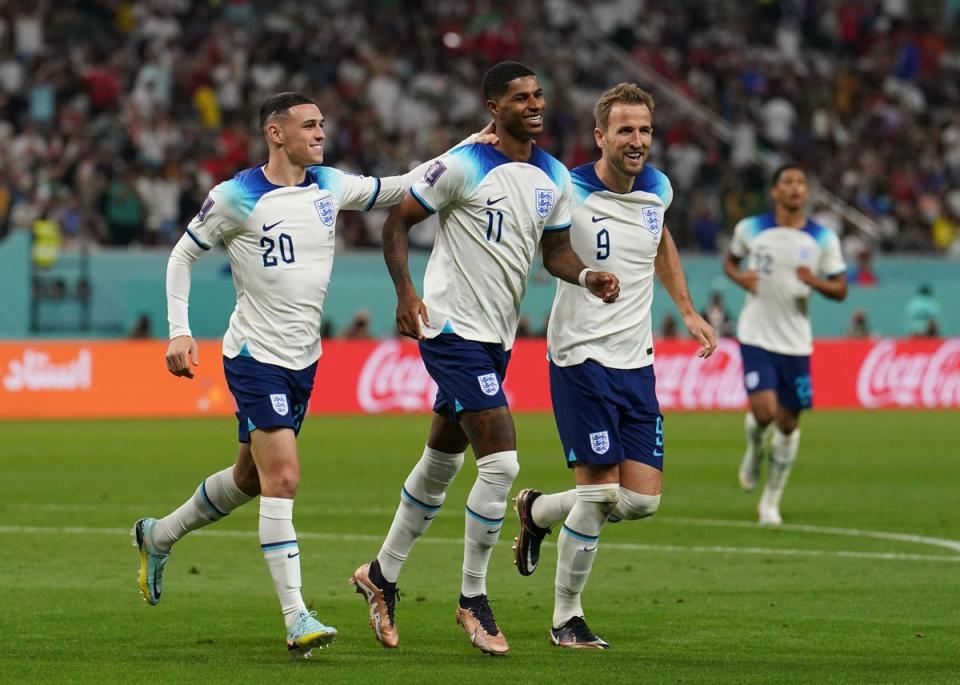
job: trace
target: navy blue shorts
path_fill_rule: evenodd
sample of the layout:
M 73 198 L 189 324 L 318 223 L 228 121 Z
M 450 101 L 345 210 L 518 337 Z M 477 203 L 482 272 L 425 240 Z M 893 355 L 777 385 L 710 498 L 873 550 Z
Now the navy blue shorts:
M 224 367 L 227 384 L 236 401 L 239 426 L 239 442 L 248 443 L 250 432 L 258 428 L 288 427 L 299 433 L 312 390 L 318 362 L 298 371 L 290 370 L 279 366 L 261 362 L 249 356 L 238 356 L 232 359 L 224 357 Z
M 744 386 L 748 394 L 766 390 L 775 390 L 779 404 L 796 412 L 812 407 L 813 390 L 810 372 L 810 355 L 787 355 L 771 352 L 759 347 L 741 344 L 740 348 L 744 371 Z
M 477 411 L 509 405 L 502 387 L 510 357 L 510 351 L 504 350 L 501 344 L 467 340 L 454 334 L 441 334 L 433 338 L 420 341 L 419 346 L 422 360 L 428 372 L 437 385 L 438 389 L 433 410 L 457 422 L 460 411 Z
M 550 363 L 550 386 L 555 419 L 568 466 L 578 463 L 609 465 L 618 464 L 627 459 L 646 464 L 662 471 L 664 455 L 663 421 L 655 391 L 655 377 L 652 365 L 636 369 L 610 369 L 590 359 L 578 365 L 563 367 Z

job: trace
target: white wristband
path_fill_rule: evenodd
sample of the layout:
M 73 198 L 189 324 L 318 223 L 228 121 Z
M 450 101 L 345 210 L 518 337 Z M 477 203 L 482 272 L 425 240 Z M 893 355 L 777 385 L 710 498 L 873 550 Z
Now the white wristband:
M 580 286 L 586 288 L 586 279 L 588 272 L 596 271 L 586 266 L 580 273 L 578 277 L 578 281 Z

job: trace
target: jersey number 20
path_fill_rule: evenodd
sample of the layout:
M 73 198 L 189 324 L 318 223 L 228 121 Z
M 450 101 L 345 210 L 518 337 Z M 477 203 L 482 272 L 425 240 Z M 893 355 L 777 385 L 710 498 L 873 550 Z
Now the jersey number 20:
M 276 242 L 271 238 L 265 236 L 260 239 L 260 246 L 266 249 L 262 255 L 262 259 L 264 267 L 272 267 L 277 265 L 280 259 L 287 264 L 295 262 L 295 257 L 293 243 L 291 236 L 285 233 L 280 233 Z M 279 246 L 279 258 L 273 254 L 275 249 Z

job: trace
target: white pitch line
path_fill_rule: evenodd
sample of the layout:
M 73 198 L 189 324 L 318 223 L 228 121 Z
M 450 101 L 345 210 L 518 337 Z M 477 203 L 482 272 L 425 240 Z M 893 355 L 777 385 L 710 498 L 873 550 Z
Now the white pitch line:
M 802 524 L 782 524 L 778 530 L 879 539 L 931 545 L 945 548 L 960 553 L 960 541 L 918 535 L 856 529 L 825 527 Z M 683 525 L 695 525 L 725 527 L 742 527 L 755 529 L 759 526 L 756 522 L 676 517 L 664 517 L 657 519 L 661 522 Z
M 628 543 L 604 543 L 603 548 L 627 551 L 651 551 L 685 553 L 702 553 L 824 557 L 832 557 L 879 560 L 948 562 L 960 563 L 960 557 L 876 552 L 863 552 L 844 550 L 807 550 L 752 547 L 698 546 L 663 545 Z M 0 526 L 0 534 L 102 535 L 113 535 L 120 536 L 129 534 L 131 530 L 123 528 L 9 526 Z M 298 532 L 298 538 L 336 542 L 382 542 L 382 536 L 375 535 Z M 193 535 L 214 537 L 255 539 L 259 535 L 252 531 L 198 530 Z M 422 542 L 429 544 L 453 545 L 462 546 L 462 538 L 448 538 L 422 537 Z M 507 545 L 509 541 L 501 541 L 499 545 Z M 554 546 L 548 542 L 545 546 Z

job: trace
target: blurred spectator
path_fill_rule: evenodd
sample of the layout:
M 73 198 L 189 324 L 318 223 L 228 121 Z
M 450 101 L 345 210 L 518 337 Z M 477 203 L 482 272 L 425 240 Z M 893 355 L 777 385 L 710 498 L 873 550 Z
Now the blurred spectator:
M 675 339 L 678 335 L 678 329 L 676 317 L 673 314 L 669 313 L 664 315 L 663 319 L 661 321 L 659 337 L 663 339 Z
M 857 309 L 852 313 L 849 325 L 845 333 L 846 338 L 864 339 L 872 337 L 866 313 L 863 309 Z
M 849 269 L 848 277 L 848 281 L 852 284 L 863 287 L 874 287 L 878 285 L 879 280 L 872 267 L 872 251 L 868 249 L 863 249 L 857 255 L 856 260 L 856 264 Z
M 345 339 L 363 340 L 371 338 L 370 328 L 371 316 L 369 310 L 363 309 L 356 313 L 353 319 L 341 333 L 341 337 Z
M 172 242 L 199 207 L 209 187 L 266 158 L 254 117 L 262 99 L 280 89 L 299 89 L 316 98 L 326 118 L 328 164 L 378 177 L 405 171 L 411 162 L 438 154 L 486 121 L 478 82 L 493 61 L 516 57 L 538 68 L 551 106 L 542 143 L 570 166 L 595 160 L 592 107 L 598 93 L 620 80 L 640 80 L 657 98 L 657 132 L 649 161 L 669 174 L 677 191 L 669 224 L 680 247 L 716 251 L 736 221 L 766 208 L 766 174 L 756 152 L 796 160 L 824 187 L 877 223 L 879 234 L 859 237 L 869 249 L 959 252 L 960 176 L 960 45 L 945 2 L 862 2 L 722 3 L 706 12 L 702 3 L 553 0 L 523 4 L 508 0 L 424 0 L 412 14 L 407 3 L 366 0 L 309 3 L 179 0 L 54 3 L 4 2 L 0 56 L 0 221 L 27 231 L 45 211 L 60 220 L 65 237 L 76 242 L 88 234 L 115 245 Z M 344 213 L 346 247 L 376 246 L 378 231 Z M 78 214 L 70 227 L 55 213 L 62 204 Z M 639 65 L 610 56 L 607 46 L 612 41 Z M 672 90 L 669 96 L 642 76 L 649 70 Z M 167 179 L 162 200 L 142 188 L 158 182 Z M 537 40 L 525 40 L 523 25 L 537 26 Z M 141 203 L 135 201 L 130 188 L 140 188 Z M 423 231 L 424 248 L 433 236 Z
M 714 290 L 711 294 L 710 299 L 706 307 L 702 310 L 701 315 L 714 329 L 717 335 L 721 337 L 734 337 L 734 322 L 726 306 L 722 291 L 718 290 Z
M 940 324 L 942 317 L 942 307 L 933 294 L 932 287 L 928 284 L 922 284 L 915 295 L 908 301 L 905 307 L 905 331 L 907 335 L 935 337 L 939 336 Z
M 518 320 L 516 335 L 517 338 L 529 338 L 534 336 L 529 318 L 526 316 L 521 315 Z
M 127 336 L 130 339 L 148 339 L 152 337 L 151 328 L 151 317 L 146 313 L 141 313 L 136 319 Z

